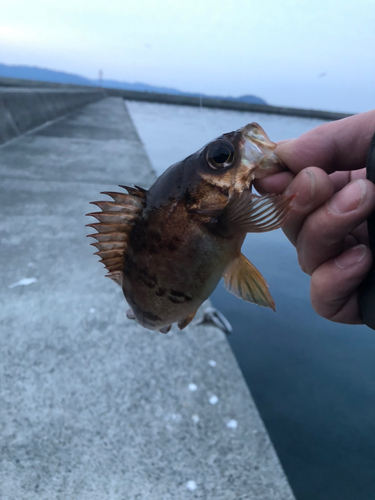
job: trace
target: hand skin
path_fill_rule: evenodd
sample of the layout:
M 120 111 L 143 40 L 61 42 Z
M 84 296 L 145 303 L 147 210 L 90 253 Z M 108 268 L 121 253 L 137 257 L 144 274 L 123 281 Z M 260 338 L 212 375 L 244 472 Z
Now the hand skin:
M 368 217 L 375 209 L 375 185 L 366 179 L 365 165 L 367 153 L 371 139 L 375 131 L 375 110 L 319 126 L 297 138 L 277 144 L 276 153 L 289 170 L 257 181 L 254 186 L 261 193 L 272 193 L 294 195 L 293 207 L 283 230 L 287 237 L 296 248 L 299 263 L 303 271 L 311 276 L 310 292 L 312 305 L 317 313 L 332 321 L 351 324 L 362 324 L 358 302 L 358 289 L 372 265 L 372 254 L 369 248 L 366 221 Z

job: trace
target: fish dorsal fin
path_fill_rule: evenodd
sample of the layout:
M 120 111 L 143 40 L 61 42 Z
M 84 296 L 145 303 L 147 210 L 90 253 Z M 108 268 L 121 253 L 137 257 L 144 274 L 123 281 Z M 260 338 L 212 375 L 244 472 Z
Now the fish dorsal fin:
M 223 276 L 226 289 L 238 297 L 246 301 L 254 303 L 264 307 L 269 307 L 275 311 L 275 304 L 269 291 L 267 283 L 261 274 L 241 252 L 227 268 Z
M 218 230 L 223 236 L 230 237 L 240 232 L 265 232 L 280 228 L 284 223 L 292 206 L 291 203 L 294 196 L 276 195 L 268 195 L 260 196 L 253 194 L 249 191 L 245 191 L 239 196 L 232 198 L 217 219 L 216 223 Z
M 120 185 L 119 187 L 121 187 L 128 191 L 128 193 L 132 196 L 133 196 L 144 199 L 145 197 L 146 199 L 147 190 L 144 189 L 138 186 L 134 185 L 134 187 Z
M 119 186 L 126 189 L 129 193 L 105 192 L 100 193 L 111 197 L 114 201 L 99 201 L 90 203 L 99 207 L 102 211 L 86 214 L 97 219 L 98 223 L 88 224 L 87 226 L 92 227 L 99 232 L 87 236 L 94 238 L 98 241 L 91 244 L 96 247 L 98 251 L 93 255 L 98 255 L 108 272 L 107 276 L 116 282 L 121 286 L 122 282 L 122 274 L 129 236 L 134 224 L 138 219 L 145 205 L 146 191 L 141 188 L 135 187 Z

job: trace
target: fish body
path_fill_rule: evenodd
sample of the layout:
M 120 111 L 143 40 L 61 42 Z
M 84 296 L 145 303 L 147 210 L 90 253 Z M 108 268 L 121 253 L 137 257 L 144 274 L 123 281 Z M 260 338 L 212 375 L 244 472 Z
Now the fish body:
M 181 330 L 193 319 L 198 308 L 211 295 L 222 276 L 228 289 L 245 300 L 273 308 L 274 304 L 264 278 L 241 253 L 241 247 L 247 232 L 262 232 L 278 228 L 283 224 L 291 205 L 291 198 L 283 196 L 257 196 L 251 192 L 252 181 L 283 169 L 274 152 L 276 145 L 272 143 L 259 125 L 253 123 L 236 131 L 223 135 L 184 160 L 172 166 L 162 174 L 148 191 L 137 187 L 125 187 L 128 193 L 105 193 L 112 197 L 112 202 L 92 202 L 101 208 L 102 212 L 87 214 L 97 218 L 98 223 L 90 224 L 99 232 L 91 236 L 97 239 L 98 253 L 109 272 L 109 276 L 121 286 L 131 309 L 128 315 L 146 328 L 166 332 L 176 321 Z

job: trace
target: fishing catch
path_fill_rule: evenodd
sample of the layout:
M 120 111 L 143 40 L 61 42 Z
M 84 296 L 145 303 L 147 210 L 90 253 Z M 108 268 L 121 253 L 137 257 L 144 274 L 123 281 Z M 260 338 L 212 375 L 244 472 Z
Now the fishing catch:
M 102 211 L 88 214 L 98 220 L 90 225 L 98 232 L 89 236 L 96 239 L 95 246 L 108 272 L 107 276 L 120 285 L 130 308 L 126 315 L 146 328 L 166 333 L 176 321 L 181 330 L 191 322 L 200 306 L 211 294 L 222 276 L 228 290 L 244 300 L 276 310 L 264 278 L 240 251 L 246 233 L 271 231 L 282 226 L 291 207 L 292 197 L 281 195 L 258 196 L 251 191 L 253 181 L 284 170 L 274 151 L 276 146 L 257 123 L 251 123 L 236 131 L 224 134 L 184 160 L 173 165 L 160 176 L 148 191 L 139 187 L 122 186 L 127 192 L 103 192 L 114 200 L 93 202 Z

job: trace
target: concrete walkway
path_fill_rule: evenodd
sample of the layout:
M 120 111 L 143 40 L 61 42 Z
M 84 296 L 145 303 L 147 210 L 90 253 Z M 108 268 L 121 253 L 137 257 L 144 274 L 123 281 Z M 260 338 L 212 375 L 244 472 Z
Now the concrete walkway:
M 104 271 L 87 239 L 85 213 L 92 209 L 87 202 L 100 198 L 99 192 L 115 188 L 118 183 L 150 185 L 155 176 L 121 98 L 109 98 L 93 104 L 47 127 L 14 140 L 0 148 L 0 231 L 1 236 L 0 279 L 0 425 L 1 433 L 0 498 L 6 500 L 42 499 L 97 500 L 177 500 L 193 499 L 216 500 L 292 500 L 293 496 L 230 348 L 222 332 L 212 327 L 196 327 L 163 335 L 141 329 L 125 317 L 126 305 L 119 287 L 104 278 Z

